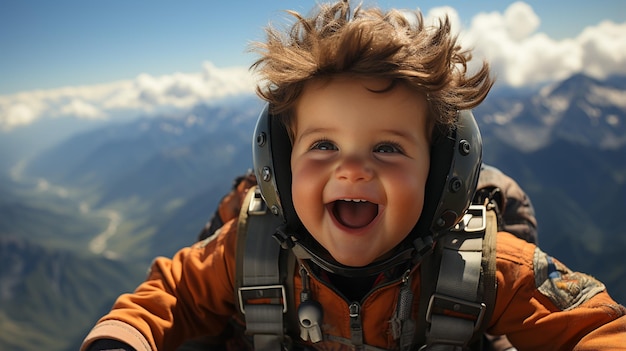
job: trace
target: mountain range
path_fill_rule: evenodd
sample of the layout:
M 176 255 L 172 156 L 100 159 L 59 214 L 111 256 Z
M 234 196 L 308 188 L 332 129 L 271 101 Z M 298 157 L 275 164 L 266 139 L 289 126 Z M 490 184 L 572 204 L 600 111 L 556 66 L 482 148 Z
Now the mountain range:
M 50 136 L 21 149 L 44 126 L 30 126 L 30 136 L 23 129 L 0 140 L 0 164 L 6 172 L 0 174 L 0 350 L 75 350 L 86 332 L 119 294 L 130 290 L 141 281 L 150 262 L 157 255 L 171 256 L 176 250 L 193 242 L 235 177 L 251 167 L 251 135 L 262 104 L 253 96 L 243 96 L 237 100 L 194 107 L 190 110 L 137 118 L 125 121 L 84 125 L 77 123 L 62 138 Z M 604 282 L 615 299 L 626 304 L 626 268 L 621 257 L 626 246 L 626 230 L 621 224 L 626 205 L 626 76 L 598 80 L 582 75 L 575 75 L 561 82 L 533 91 L 495 91 L 473 112 L 482 131 L 484 147 L 483 160 L 513 177 L 529 195 L 537 213 L 540 247 L 573 269 L 591 273 Z

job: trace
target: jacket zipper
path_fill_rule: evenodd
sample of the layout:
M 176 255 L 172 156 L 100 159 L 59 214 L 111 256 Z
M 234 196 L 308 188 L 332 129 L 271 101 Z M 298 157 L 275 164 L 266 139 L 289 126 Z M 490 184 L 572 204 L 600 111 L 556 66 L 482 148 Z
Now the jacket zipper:
M 364 350 L 361 310 L 361 304 L 357 301 L 350 302 L 345 296 L 331 285 L 322 279 L 320 279 L 310 271 L 310 268 L 305 264 L 301 264 L 301 274 L 303 273 L 302 268 L 310 278 L 314 279 L 341 297 L 348 305 L 349 318 L 351 334 L 351 341 L 355 350 Z M 406 271 L 402 277 L 379 285 L 369 291 L 362 299 L 362 301 L 366 301 L 369 296 L 374 292 L 380 289 L 396 284 L 406 285 L 410 274 L 411 270 Z
M 355 346 L 355 350 L 363 350 L 363 333 L 361 315 L 361 306 L 358 302 L 354 301 L 349 304 L 350 329 L 351 331 L 351 343 Z

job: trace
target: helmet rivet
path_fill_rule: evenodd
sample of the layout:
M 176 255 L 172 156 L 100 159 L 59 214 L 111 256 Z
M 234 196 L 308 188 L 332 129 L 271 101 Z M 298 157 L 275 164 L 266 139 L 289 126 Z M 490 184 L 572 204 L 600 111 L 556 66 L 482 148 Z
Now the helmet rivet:
M 263 167 L 262 172 L 262 177 L 263 181 L 268 182 L 271 178 L 271 172 L 270 168 L 266 166 L 267 167 Z
M 436 225 L 440 228 L 444 227 L 446 222 L 445 221 L 444 219 L 440 217 L 436 221 Z
M 266 139 L 266 134 L 263 132 L 261 132 L 258 136 L 257 134 L 256 142 L 258 146 L 264 146 L 266 142 L 267 138 Z
M 470 143 L 466 140 L 465 141 L 464 139 L 459 142 L 459 150 L 461 154 L 465 156 L 470 154 L 471 147 Z
M 455 193 L 459 191 L 462 187 L 463 183 L 459 178 L 455 177 L 450 181 L 450 191 L 454 192 Z
M 271 207 L 271 211 L 274 215 L 278 215 L 279 214 L 279 210 L 277 206 L 276 205 L 272 205 Z

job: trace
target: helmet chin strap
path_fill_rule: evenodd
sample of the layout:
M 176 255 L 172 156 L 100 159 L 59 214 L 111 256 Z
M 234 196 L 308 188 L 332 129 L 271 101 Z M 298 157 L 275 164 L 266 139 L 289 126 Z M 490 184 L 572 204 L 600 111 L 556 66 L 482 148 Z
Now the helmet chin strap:
M 392 255 L 387 258 L 372 263 L 362 267 L 355 267 L 344 265 L 338 262 L 318 243 L 313 240 L 299 239 L 293 235 L 286 234 L 283 228 L 279 228 L 273 237 L 280 243 L 283 248 L 290 248 L 296 257 L 303 260 L 309 260 L 321 268 L 331 273 L 348 277 L 364 277 L 376 275 L 389 270 L 401 264 L 410 262 L 414 265 L 420 262 L 433 248 L 433 238 L 429 235 L 423 237 L 419 236 L 411 242 L 409 238 L 415 237 L 412 232 L 393 252 Z

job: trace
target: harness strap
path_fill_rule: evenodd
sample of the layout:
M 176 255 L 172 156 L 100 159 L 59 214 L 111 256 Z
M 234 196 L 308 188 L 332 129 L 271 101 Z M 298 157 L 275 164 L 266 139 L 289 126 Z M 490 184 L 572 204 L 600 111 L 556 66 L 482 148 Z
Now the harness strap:
M 238 245 L 236 276 L 236 290 L 239 312 L 243 315 L 246 325 L 246 334 L 253 335 L 254 346 L 255 350 L 281 350 L 284 339 L 283 315 L 287 312 L 288 299 L 285 287 L 282 283 L 279 261 L 280 257 L 280 246 L 269 233 L 274 233 L 280 222 L 279 217 L 267 215 L 268 211 L 257 188 L 251 188 L 246 195 L 239 218 L 238 229 L 238 242 L 245 245 Z M 248 227 L 254 228 L 254 232 L 264 235 L 248 235 Z
M 421 293 L 420 313 L 424 317 L 419 319 L 426 340 L 418 340 L 426 345 L 423 350 L 460 350 L 466 347 L 478 336 L 482 334 L 490 317 L 495 297 L 495 258 L 493 254 L 497 220 L 493 211 L 486 211 L 485 206 L 473 205 L 457 228 L 444 234 L 439 238 L 435 255 L 423 263 L 422 272 L 422 282 L 431 281 L 433 271 L 439 266 L 435 289 L 425 287 Z
M 409 325 L 402 325 L 401 344 L 408 346 L 412 333 L 419 345 L 424 345 L 423 350 L 460 350 L 468 345 L 477 335 L 481 335 L 490 319 L 495 293 L 495 240 L 497 229 L 497 220 L 493 211 L 486 211 L 484 206 L 470 206 L 468 213 L 456 229 L 442 235 L 434 253 L 426 257 L 421 266 L 421 282 L 437 281 L 437 284 L 422 284 L 421 293 L 417 332 L 411 332 Z M 255 235 L 255 233 L 274 233 L 281 223 L 279 218 L 270 214 L 257 189 L 251 188 L 244 201 L 238 223 L 238 242 L 243 244 L 237 246 L 237 259 L 235 283 L 235 292 L 240 314 L 246 321 L 246 334 L 253 336 L 254 350 L 282 350 L 288 343 L 284 319 L 288 308 L 294 306 L 293 285 L 284 286 L 285 280 L 292 284 L 295 257 L 290 250 L 285 250 L 269 235 Z M 398 318 L 406 323 L 412 321 L 406 318 Z
M 483 241 L 482 276 L 481 283 L 482 300 L 487 306 L 483 319 L 483 323 L 480 329 L 481 333 L 486 330 L 494 312 L 494 306 L 496 298 L 497 288 L 496 269 L 496 241 L 498 229 L 498 216 L 493 203 L 486 204 L 486 229 Z

